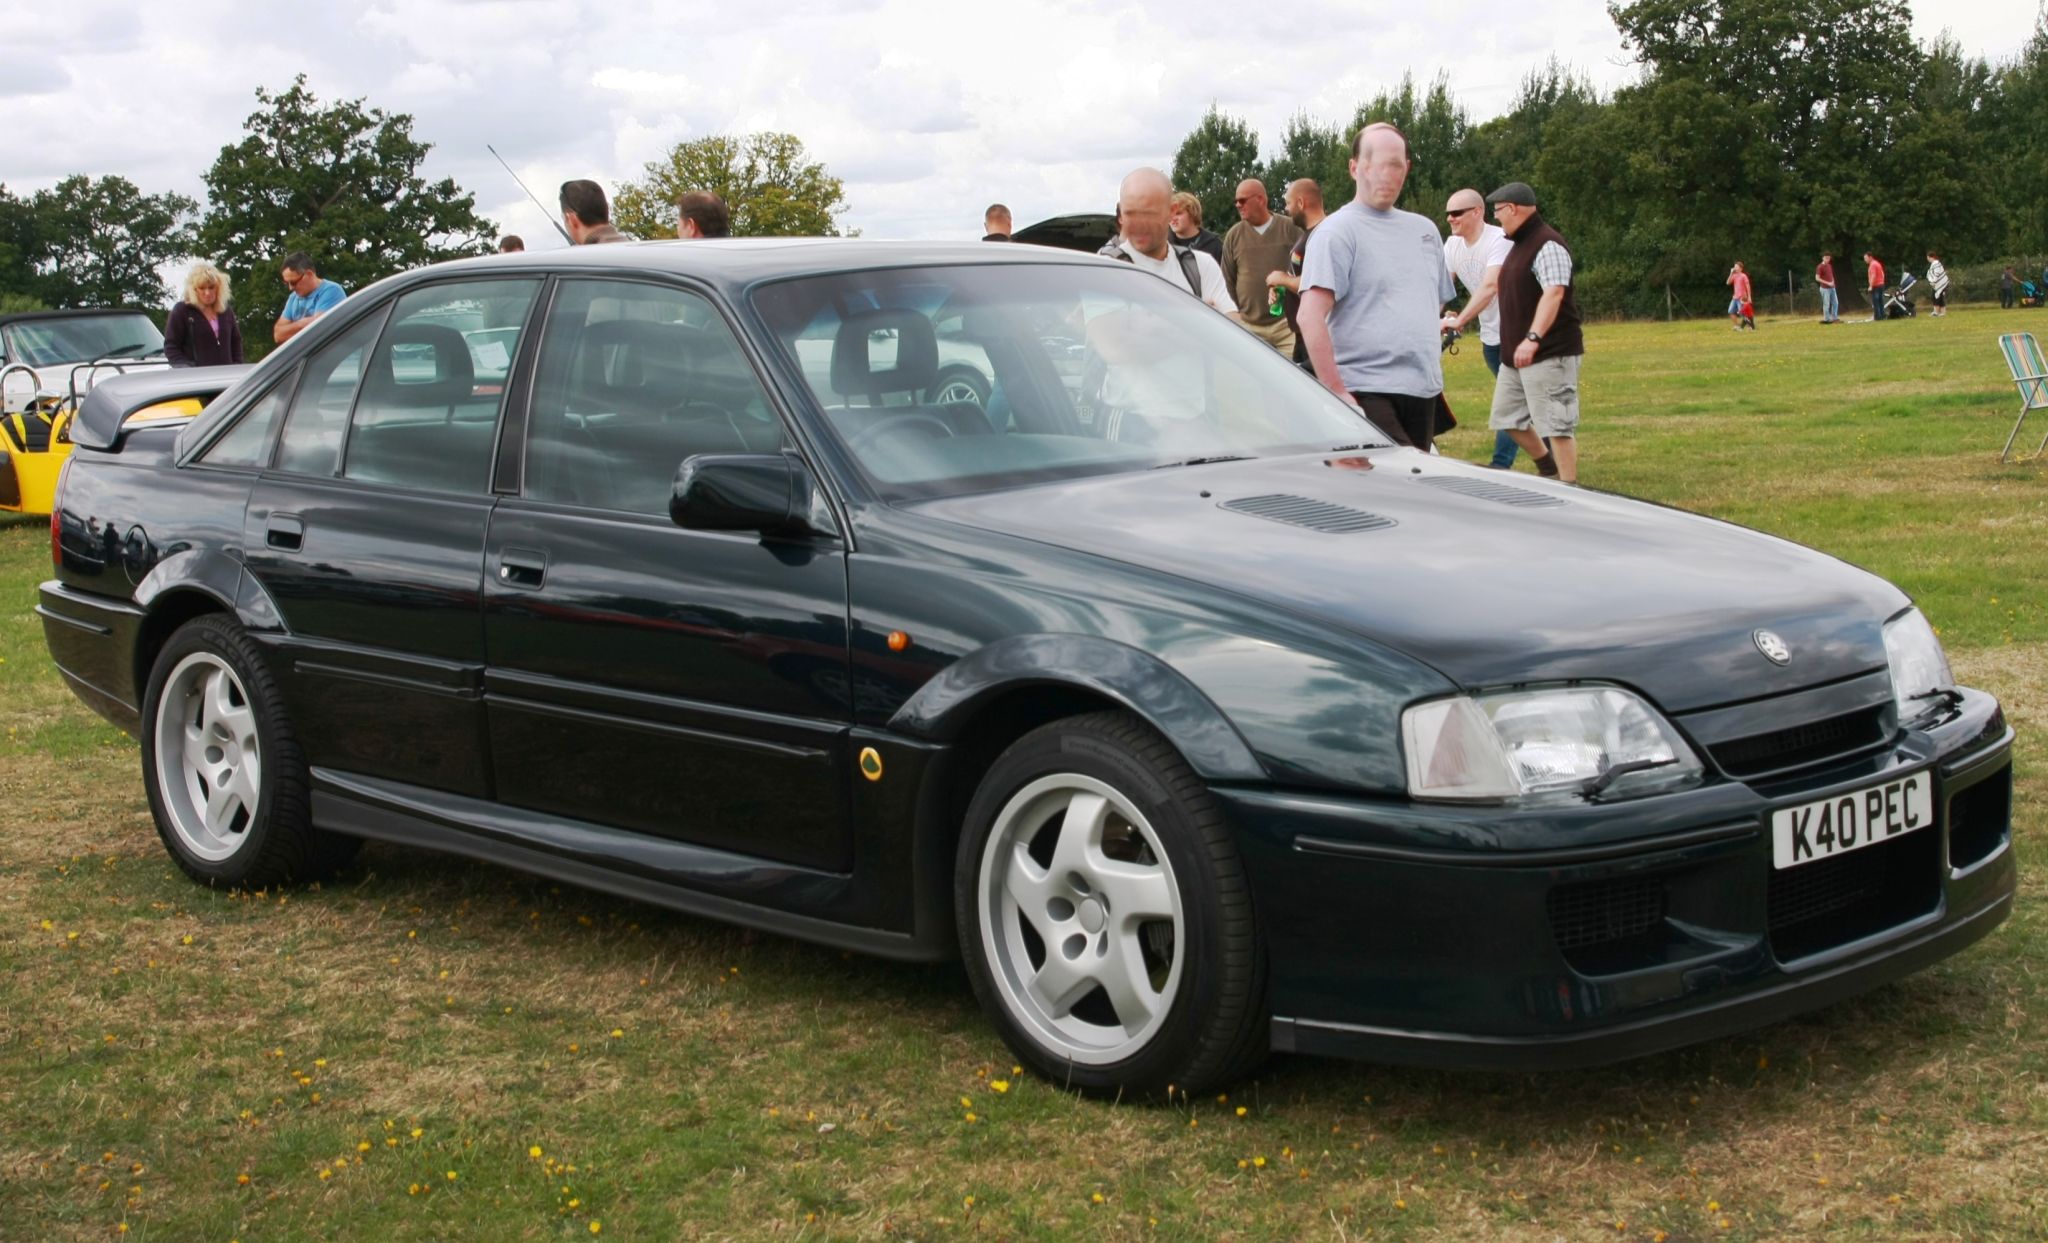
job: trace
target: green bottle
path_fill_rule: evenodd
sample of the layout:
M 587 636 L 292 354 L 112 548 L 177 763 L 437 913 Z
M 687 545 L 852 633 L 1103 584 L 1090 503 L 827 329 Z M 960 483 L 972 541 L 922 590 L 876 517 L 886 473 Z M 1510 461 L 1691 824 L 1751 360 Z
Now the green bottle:
M 1270 317 L 1279 318 L 1284 315 L 1283 294 L 1283 286 L 1275 285 L 1270 288 L 1271 299 L 1269 307 Z

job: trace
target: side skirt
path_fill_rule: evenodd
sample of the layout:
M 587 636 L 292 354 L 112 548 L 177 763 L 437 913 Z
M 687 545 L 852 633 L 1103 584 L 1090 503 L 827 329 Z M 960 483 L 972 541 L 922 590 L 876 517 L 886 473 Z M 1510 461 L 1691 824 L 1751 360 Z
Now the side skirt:
M 329 831 L 437 851 L 504 866 L 698 916 L 839 948 L 907 961 L 942 961 L 958 956 L 950 928 L 927 924 L 921 933 L 900 933 L 793 911 L 789 907 L 825 909 L 848 902 L 856 876 L 826 872 L 518 809 L 452 794 L 315 767 L 312 811 L 315 823 Z

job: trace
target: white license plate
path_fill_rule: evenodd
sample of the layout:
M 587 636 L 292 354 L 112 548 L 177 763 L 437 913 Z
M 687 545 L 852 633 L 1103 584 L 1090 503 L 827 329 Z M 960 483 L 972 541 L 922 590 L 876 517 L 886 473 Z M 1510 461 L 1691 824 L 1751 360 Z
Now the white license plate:
M 1930 773 L 1925 770 L 1878 785 L 1823 800 L 1777 810 L 1772 813 L 1774 867 L 1781 870 L 1824 859 L 1891 839 L 1932 824 Z

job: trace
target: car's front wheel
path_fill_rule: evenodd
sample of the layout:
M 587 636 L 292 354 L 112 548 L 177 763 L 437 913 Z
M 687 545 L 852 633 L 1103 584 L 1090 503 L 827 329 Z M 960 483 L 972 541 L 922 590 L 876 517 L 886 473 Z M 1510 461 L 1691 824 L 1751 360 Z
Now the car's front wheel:
M 359 839 L 318 831 L 311 824 L 309 774 L 255 642 L 231 619 L 211 614 L 184 624 L 166 643 L 153 666 L 145 699 L 142 747 L 145 783 L 157 829 L 172 857 L 188 875 L 203 883 L 247 889 L 317 878 L 346 862 L 360 846 Z
M 990 768 L 971 805 L 956 867 L 956 902 L 962 948 L 978 998 L 1019 1058 L 1052 1081 L 1095 1093 L 1199 1091 L 1247 1072 L 1265 1052 L 1264 961 L 1244 869 L 1219 808 L 1170 743 L 1130 713 L 1108 712 L 1054 722 L 1019 739 Z

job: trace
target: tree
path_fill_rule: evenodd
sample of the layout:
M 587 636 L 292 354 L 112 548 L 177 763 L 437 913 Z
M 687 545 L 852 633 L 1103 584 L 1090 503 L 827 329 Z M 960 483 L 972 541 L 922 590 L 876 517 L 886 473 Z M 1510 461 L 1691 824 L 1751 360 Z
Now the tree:
M 0 271 L 11 275 L 0 288 L 52 307 L 159 306 L 167 298 L 159 270 L 192 253 L 195 200 L 173 193 L 146 195 L 133 183 L 117 175 L 95 179 L 79 174 L 24 199 L 11 196 L 0 186 Z
M 1336 127 L 1321 125 L 1302 112 L 1289 120 L 1279 154 L 1267 167 L 1269 197 L 1277 204 L 1281 201 L 1286 184 L 1303 177 L 1315 180 L 1322 192 L 1327 206 L 1333 210 L 1354 196 L 1354 184 L 1348 171 L 1349 141 Z
M 230 273 L 252 354 L 268 350 L 268 326 L 281 311 L 285 293 L 277 276 L 278 260 L 301 248 L 314 257 L 321 275 L 353 290 L 392 274 L 437 261 L 487 252 L 496 225 L 476 214 L 474 198 L 448 178 L 429 184 L 417 171 L 432 146 L 413 137 L 411 116 L 365 107 L 362 98 L 322 107 L 300 75 L 284 93 L 256 90 L 261 107 L 246 120 L 247 138 L 225 147 L 205 177 L 211 202 L 199 233 L 199 249 Z
M 1390 122 L 1406 136 L 1412 167 L 1398 206 L 1434 217 L 1440 214 L 1450 192 L 1476 184 L 1475 152 L 1468 140 L 1471 127 L 1467 112 L 1450 96 L 1448 79 L 1440 74 L 1424 96 L 1417 93 L 1412 77 L 1405 74 L 1397 91 L 1381 93 L 1357 108 L 1347 139 L 1372 122 Z
M 823 164 L 809 159 L 800 139 L 788 133 L 761 132 L 739 137 L 714 135 L 677 144 L 664 158 L 646 164 L 642 178 L 619 189 L 613 204 L 614 223 L 623 231 L 643 239 L 675 236 L 679 196 L 689 190 L 710 190 L 727 202 L 734 236 L 840 236 L 838 216 L 847 208 L 842 181 L 828 173 Z
M 1221 113 L 1213 103 L 1192 132 L 1181 142 L 1170 173 L 1176 190 L 1191 192 L 1201 202 L 1205 227 L 1222 233 L 1234 219 L 1235 188 L 1243 179 L 1261 177 L 1258 136 L 1246 123 Z M 1277 203 L 1281 195 L 1276 188 L 1268 186 L 1269 197 Z

